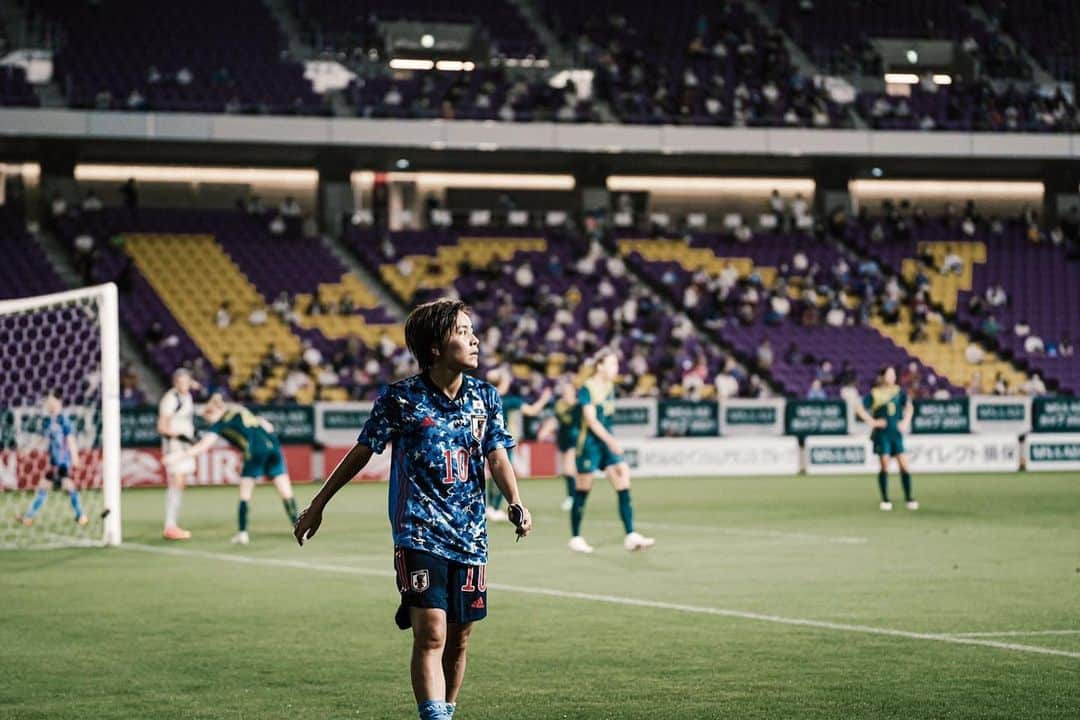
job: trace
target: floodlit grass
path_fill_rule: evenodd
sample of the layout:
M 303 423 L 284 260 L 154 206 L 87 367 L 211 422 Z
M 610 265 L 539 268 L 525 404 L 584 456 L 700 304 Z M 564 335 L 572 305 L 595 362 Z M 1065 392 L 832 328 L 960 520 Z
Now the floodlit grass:
M 527 481 L 523 493 L 536 518 L 536 534 L 515 545 L 509 526 L 493 527 L 488 618 L 476 627 L 458 719 L 516 718 L 1074 718 L 1080 709 L 1080 476 L 1063 474 L 916 476 L 921 511 L 878 512 L 874 478 L 640 479 L 633 493 L 640 531 L 658 538 L 656 548 L 636 555 L 623 551 L 613 492 L 600 485 L 591 495 L 583 533 L 598 550 L 592 557 L 570 554 L 560 481 Z M 0 718 L 251 718 L 415 718 L 407 671 L 410 638 L 391 622 L 396 603 L 384 485 L 346 488 L 329 509 L 319 536 L 304 549 L 296 547 L 273 489 L 259 487 L 253 507 L 252 545 L 228 546 L 235 517 L 235 489 L 189 489 L 182 517 L 194 540 L 170 545 L 159 539 L 163 493 L 139 489 L 124 494 L 125 548 L 0 552 Z M 1047 630 L 1075 632 L 973 638 L 973 646 L 951 640 L 954 634 Z M 301 505 L 314 488 L 299 486 Z

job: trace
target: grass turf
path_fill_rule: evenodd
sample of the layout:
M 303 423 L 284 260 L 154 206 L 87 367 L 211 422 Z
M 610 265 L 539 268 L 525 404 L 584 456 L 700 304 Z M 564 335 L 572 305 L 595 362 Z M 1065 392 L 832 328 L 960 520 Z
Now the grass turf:
M 1080 633 L 981 638 L 1073 653 L 1067 656 L 712 614 L 519 591 L 547 589 L 932 634 L 1080 629 L 1080 477 L 1064 474 L 917 476 L 921 511 L 880 513 L 873 478 L 640 479 L 635 484 L 634 499 L 640 530 L 659 538 L 656 548 L 636 555 L 623 551 L 613 492 L 599 485 L 590 498 L 583 533 L 598 549 L 591 557 L 567 552 L 567 517 L 558 510 L 562 482 L 527 481 L 523 493 L 536 517 L 536 534 L 516 545 L 507 526 L 494 527 L 489 584 L 519 587 L 489 590 L 490 615 L 475 631 L 458 716 L 463 720 L 494 718 L 1076 718 L 1080 702 Z M 7 718 L 415 718 L 407 671 L 410 638 L 392 625 L 396 601 L 383 485 L 346 488 L 330 507 L 318 538 L 301 550 L 293 542 L 273 488 L 259 487 L 253 507 L 252 545 L 229 547 L 235 512 L 235 489 L 195 488 L 186 492 L 183 516 L 195 539 L 179 545 L 160 540 L 161 491 L 128 491 L 124 501 L 125 549 L 0 552 L 0 653 L 6 681 L 0 688 L 0 716 Z M 302 505 L 314 488 L 298 486 Z

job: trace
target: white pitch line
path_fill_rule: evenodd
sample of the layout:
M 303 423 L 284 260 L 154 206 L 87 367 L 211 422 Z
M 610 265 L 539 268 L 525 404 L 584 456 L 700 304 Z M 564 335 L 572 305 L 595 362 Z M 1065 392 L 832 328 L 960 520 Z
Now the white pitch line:
M 1059 630 L 1010 631 L 954 633 L 949 633 L 950 637 L 967 638 L 992 637 L 1044 636 L 1057 636 L 1080 635 L 1080 629 L 1061 629 Z
M 735 536 L 771 538 L 803 542 L 812 541 L 841 544 L 867 544 L 868 538 L 858 536 L 841 536 L 804 532 L 796 532 L 782 531 L 764 528 L 737 528 L 721 526 L 676 524 L 672 523 L 661 523 L 644 521 L 636 523 L 642 528 L 656 528 L 664 530 L 681 530 L 697 532 L 713 532 Z M 588 525 L 613 526 L 623 527 L 621 522 L 601 520 L 589 520 Z M 559 517 L 551 515 L 541 515 L 544 520 L 558 520 L 565 521 L 566 516 Z
M 1035 646 L 953 635 L 928 633 L 789 617 L 745 611 L 680 604 L 636 598 L 495 583 L 488 583 L 488 587 L 514 593 L 590 601 L 616 605 L 726 617 L 827 630 L 911 639 L 961 645 L 972 645 L 1012 651 L 1063 657 L 1080 660 L 1080 653 Z M 182 557 L 196 557 L 255 566 L 282 567 L 342 574 L 385 577 L 395 576 L 394 571 L 268 558 L 263 558 L 171 547 L 161 547 L 136 543 L 124 543 L 119 548 Z

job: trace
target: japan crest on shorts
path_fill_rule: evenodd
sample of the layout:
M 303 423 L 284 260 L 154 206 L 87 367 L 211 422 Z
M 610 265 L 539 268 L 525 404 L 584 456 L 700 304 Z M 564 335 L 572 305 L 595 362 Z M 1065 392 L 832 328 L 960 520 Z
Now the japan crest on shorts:
M 410 589 L 414 592 L 419 593 L 423 593 L 430 585 L 429 571 L 426 569 L 411 571 L 409 578 Z

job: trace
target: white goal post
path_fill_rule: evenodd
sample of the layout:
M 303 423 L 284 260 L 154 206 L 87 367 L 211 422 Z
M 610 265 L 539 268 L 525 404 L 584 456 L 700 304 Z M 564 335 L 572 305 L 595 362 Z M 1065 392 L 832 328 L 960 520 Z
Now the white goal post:
M 120 373 L 117 287 L 111 283 L 79 290 L 0 301 L 0 548 L 35 548 L 116 545 L 121 544 L 120 401 Z M 77 457 L 70 458 L 71 437 L 77 447 Z

